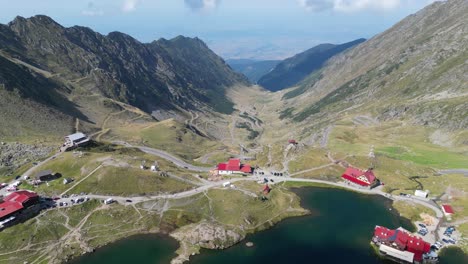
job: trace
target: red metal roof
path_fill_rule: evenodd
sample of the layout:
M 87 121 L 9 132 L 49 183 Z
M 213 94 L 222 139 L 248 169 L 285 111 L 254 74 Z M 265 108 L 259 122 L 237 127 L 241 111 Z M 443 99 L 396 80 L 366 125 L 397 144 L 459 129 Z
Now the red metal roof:
M 234 171 L 240 171 L 240 167 L 241 163 L 240 164 L 240 159 L 230 159 L 227 164 L 227 170 Z
M 12 214 L 22 209 L 23 209 L 23 205 L 20 203 L 6 201 L 2 203 L 0 203 L 0 219 L 7 216 Z
M 226 170 L 227 166 L 227 164 L 225 163 L 219 163 L 217 167 L 218 170 Z
M 38 195 L 36 193 L 23 190 L 24 191 L 19 191 L 11 193 L 11 194 L 4 198 L 4 201 L 17 202 L 23 204 L 27 202 L 32 199 L 37 199 L 38 197 Z
M 343 178 L 348 180 L 354 183 L 358 184 L 362 186 L 369 186 L 370 184 L 366 182 L 364 182 L 354 177 L 350 176 L 346 174 L 343 174 L 342 177 Z
M 391 243 L 396 243 L 401 250 L 405 250 L 414 253 L 414 258 L 417 262 L 422 260 L 422 255 L 430 251 L 430 244 L 426 242 L 421 238 L 414 236 L 403 230 L 391 230 L 387 228 L 379 226 L 376 226 L 374 232 L 374 237 L 376 237 L 381 241 Z
M 240 170 L 243 172 L 247 173 L 251 173 L 252 171 L 252 169 L 250 165 L 242 165 Z
M 24 204 L 30 201 L 31 200 L 38 199 L 38 195 L 36 193 L 27 191 L 18 191 L 10 194 L 6 197 L 4 198 L 2 203 L 0 203 L 0 218 L 2 218 L 12 214 L 24 208 Z
M 368 186 L 372 184 L 375 180 L 376 178 L 372 171 L 372 170 L 363 171 L 359 169 L 352 167 L 348 167 L 342 176 L 342 178 L 346 179 L 362 186 Z M 360 176 L 364 176 L 369 182 L 365 182 L 365 181 L 359 179 Z
M 444 210 L 446 214 L 454 214 L 454 210 L 453 209 L 450 205 L 444 204 L 443 206 L 442 204 L 443 210 Z

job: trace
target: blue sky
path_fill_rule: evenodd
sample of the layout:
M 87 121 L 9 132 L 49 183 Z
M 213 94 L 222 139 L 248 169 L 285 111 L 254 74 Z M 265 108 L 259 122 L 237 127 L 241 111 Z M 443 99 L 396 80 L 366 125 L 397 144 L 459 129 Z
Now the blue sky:
M 18 15 L 26 17 L 38 14 L 46 14 L 65 26 L 81 25 L 89 27 L 103 34 L 113 31 L 122 31 L 146 43 L 162 37 L 171 38 L 178 35 L 197 36 L 204 40 L 212 49 L 225 58 L 246 58 L 269 59 L 286 57 L 321 43 L 342 43 L 362 37 L 369 38 L 388 28 L 406 16 L 433 2 L 432 0 L 82 0 L 13 0 L 0 0 L 0 23 L 7 23 Z

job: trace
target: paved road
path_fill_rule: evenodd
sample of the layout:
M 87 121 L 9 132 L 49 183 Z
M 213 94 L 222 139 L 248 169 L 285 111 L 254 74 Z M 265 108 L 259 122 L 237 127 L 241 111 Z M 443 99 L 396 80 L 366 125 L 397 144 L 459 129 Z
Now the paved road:
M 179 158 L 176 157 L 169 153 L 162 150 L 152 148 L 144 146 L 134 146 L 126 142 L 119 141 L 115 141 L 111 143 L 113 143 L 121 145 L 128 147 L 132 147 L 137 148 L 144 152 L 149 154 L 154 155 L 167 160 L 173 163 L 177 166 L 183 168 L 194 171 L 205 172 L 207 172 L 214 168 L 210 167 L 203 167 L 195 166 L 184 161 Z
M 380 195 L 388 198 L 394 200 L 408 201 L 411 202 L 416 203 L 431 209 L 436 213 L 437 218 L 443 218 L 443 213 L 440 208 L 435 205 L 428 199 L 411 196 L 412 197 L 397 196 L 393 196 L 386 193 L 377 188 L 371 190 L 363 188 L 356 187 L 353 185 L 349 185 L 343 182 L 338 182 L 338 183 L 321 180 L 298 178 L 272 176 L 267 178 L 274 180 L 274 184 L 282 182 L 305 182 L 325 184 L 352 190 L 357 192 L 369 194 Z M 222 187 L 223 181 L 218 182 L 210 182 L 204 185 L 188 191 L 172 194 L 164 194 L 152 196 L 127 197 L 117 196 L 94 195 L 92 194 L 86 195 L 87 197 L 97 199 L 106 199 L 111 198 L 120 203 L 129 203 L 125 201 L 129 199 L 134 203 L 138 203 L 158 199 L 176 199 L 188 197 L 201 193 L 211 188 Z M 229 179 L 229 182 L 234 183 L 240 181 L 258 181 L 263 179 L 263 177 L 242 177 L 238 178 Z M 76 198 L 85 197 L 83 196 L 79 196 Z
M 468 176 L 468 169 L 448 169 L 446 170 L 442 170 L 438 172 L 441 174 L 462 174 L 466 176 Z

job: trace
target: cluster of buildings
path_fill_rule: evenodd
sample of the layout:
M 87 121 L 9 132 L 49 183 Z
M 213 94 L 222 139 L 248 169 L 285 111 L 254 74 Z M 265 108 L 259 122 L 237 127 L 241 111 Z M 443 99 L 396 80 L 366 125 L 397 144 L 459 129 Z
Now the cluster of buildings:
M 392 230 L 381 226 L 375 226 L 374 235 L 371 242 L 378 247 L 378 252 L 381 256 L 399 263 L 429 264 L 438 263 L 439 258 L 436 252 L 432 249 L 430 244 L 419 237 L 413 235 L 402 228 Z
M 352 167 L 348 167 L 342 176 L 343 179 L 351 183 L 356 184 L 360 186 L 368 188 L 372 188 L 378 185 L 378 181 L 371 168 L 365 171 Z
M 39 197 L 37 193 L 25 190 L 21 190 L 12 193 L 0 200 L 0 230 L 19 221 L 21 221 L 29 218 L 35 214 L 40 211 Z
M 226 163 L 219 163 L 217 166 L 217 174 L 221 175 L 242 174 L 248 174 L 252 173 L 253 170 L 251 166 L 247 164 L 242 164 L 240 160 L 241 159 L 231 159 Z

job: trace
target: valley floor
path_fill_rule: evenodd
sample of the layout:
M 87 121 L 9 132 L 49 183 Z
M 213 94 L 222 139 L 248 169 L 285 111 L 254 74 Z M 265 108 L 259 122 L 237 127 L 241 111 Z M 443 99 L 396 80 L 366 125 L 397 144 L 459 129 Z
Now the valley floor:
M 275 105 L 281 103 L 281 94 L 270 94 L 260 89 L 246 87 L 233 90 L 231 96 L 238 110 L 230 116 L 214 117 L 192 112 L 185 123 L 174 120 L 158 122 L 143 118 L 133 110 L 129 117 L 121 117 L 122 113 L 110 113 L 94 136 L 98 142 L 97 146 L 51 156 L 36 165 L 32 160 L 21 166 L 6 179 L 12 182 L 15 175 L 34 175 L 39 171 L 49 169 L 75 181 L 65 186 L 59 179 L 35 188 L 23 183 L 22 188 L 31 189 L 45 196 L 75 195 L 57 200 L 68 205 L 45 210 L 39 215 L 25 222 L 3 230 L 0 239 L 0 262 L 58 263 L 130 235 L 142 233 L 168 232 L 180 242 L 179 256 L 173 263 L 183 262 L 202 248 L 225 248 L 242 240 L 246 234 L 267 228 L 284 218 L 308 214 L 300 206 L 299 199 L 289 188 L 310 185 L 345 189 L 367 194 L 382 195 L 394 201 L 394 206 L 405 217 L 415 222 L 431 220 L 432 230 L 426 238 L 434 242 L 442 237 L 443 226 L 455 225 L 461 237 L 456 244 L 468 253 L 468 244 L 465 238 L 468 234 L 468 178 L 462 174 L 468 167 L 466 163 L 467 148 L 457 143 L 466 139 L 466 132 L 446 132 L 419 126 L 412 126 L 402 121 L 377 122 L 371 115 L 344 115 L 331 124 L 303 127 L 280 118 L 280 113 L 275 111 Z M 209 181 L 210 168 L 234 155 L 259 168 L 253 176 L 226 176 L 220 181 Z M 374 172 L 385 185 L 371 190 L 364 189 L 343 182 L 340 177 L 347 165 L 363 168 L 374 167 Z M 272 189 L 267 202 L 262 202 L 262 179 L 269 178 Z M 450 220 L 446 218 L 440 208 L 441 203 L 450 203 L 457 212 Z M 400 195 L 400 193 L 413 194 L 416 189 L 429 190 L 429 199 Z M 155 164 L 159 168 L 157 172 L 139 169 L 142 164 L 148 166 Z M 71 199 L 90 198 L 88 202 L 72 205 Z M 202 239 L 201 233 L 218 234 L 208 238 L 209 243 Z M 99 201 L 113 199 L 116 203 L 106 205 Z M 224 181 L 229 181 L 234 187 L 223 187 Z

